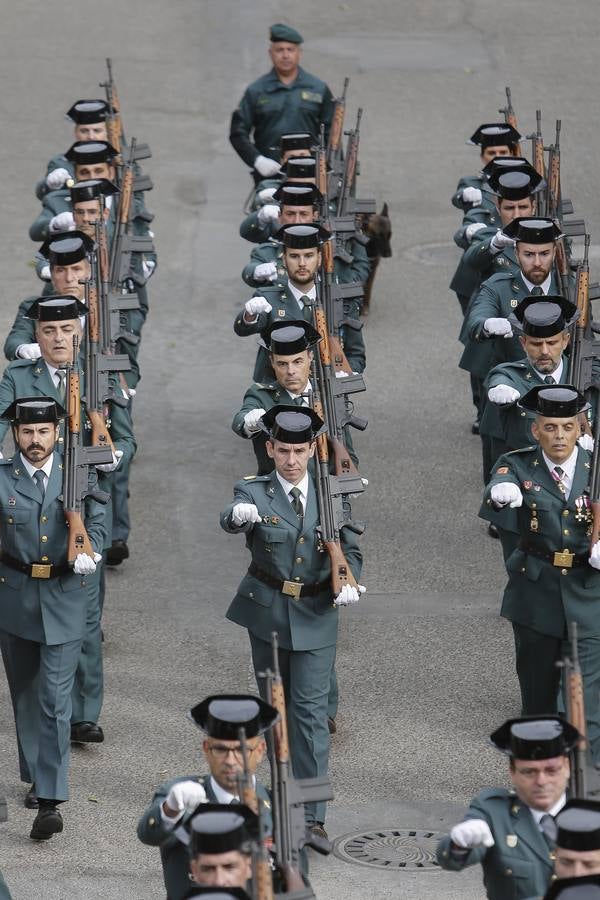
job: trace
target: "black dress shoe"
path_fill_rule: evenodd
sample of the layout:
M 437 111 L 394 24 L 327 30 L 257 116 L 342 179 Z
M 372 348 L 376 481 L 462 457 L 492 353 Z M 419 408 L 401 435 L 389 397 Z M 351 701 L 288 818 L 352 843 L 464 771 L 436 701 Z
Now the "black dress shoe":
M 328 729 L 330 734 L 334 734 L 337 732 L 337 728 L 336 723 L 334 718 L 330 717 L 328 717 Z
M 33 783 L 27 792 L 25 797 L 24 804 L 25 808 L 32 809 L 38 809 L 39 805 L 35 787 Z
M 97 724 L 89 722 L 76 723 L 71 725 L 71 742 L 78 743 L 100 743 L 104 741 L 104 736 L 102 728 Z
M 119 566 L 123 561 L 129 557 L 129 550 L 126 542 L 122 540 L 115 540 L 107 551 L 106 556 L 106 564 L 110 566 Z
M 478 417 L 473 423 L 471 427 L 471 433 L 474 435 L 479 435 L 480 433 L 480 421 Z
M 495 539 L 499 539 L 499 533 L 497 527 L 492 523 L 491 522 L 488 526 L 488 535 L 493 538 Z
M 50 839 L 53 834 L 62 832 L 63 828 L 63 821 L 60 812 L 54 807 L 45 806 L 40 808 L 33 823 L 30 835 L 31 839 L 40 841 Z
M 324 827 L 324 823 L 314 822 L 309 827 L 309 831 L 316 836 L 320 838 L 325 840 L 329 840 L 328 835 Z

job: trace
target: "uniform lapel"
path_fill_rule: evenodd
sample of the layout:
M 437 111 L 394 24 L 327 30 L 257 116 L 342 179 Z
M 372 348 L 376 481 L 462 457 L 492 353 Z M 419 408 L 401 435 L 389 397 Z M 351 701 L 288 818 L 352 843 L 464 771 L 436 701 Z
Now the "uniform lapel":
M 571 503 L 578 497 L 582 496 L 588 486 L 590 478 L 590 461 L 588 453 L 579 447 L 578 451 L 572 486 L 569 496 L 569 502 Z
M 47 396 L 52 398 L 61 403 L 63 402 L 59 396 L 53 380 L 51 377 L 44 359 L 40 359 L 34 369 L 34 383 L 36 390 L 42 396 Z
M 565 496 L 559 488 L 557 483 L 552 476 L 543 457 L 541 449 L 539 449 L 534 462 L 535 468 L 535 480 L 541 483 L 543 487 L 551 493 L 555 497 L 559 499 L 564 503 L 565 501 Z M 537 465 L 535 465 L 535 460 L 537 460 Z
M 62 494 L 63 488 L 63 464 L 59 455 L 56 451 L 53 456 L 53 463 L 44 498 L 43 507 L 45 509 Z
M 302 532 L 304 533 L 314 531 L 315 526 L 318 524 L 319 516 L 317 497 L 313 479 L 309 475 L 308 492 L 306 508 L 303 521 Z
M 545 839 L 535 821 L 528 807 L 521 805 L 516 798 L 511 810 L 512 811 L 514 832 L 520 840 L 532 850 L 544 863 L 550 870 L 553 864 L 551 859 L 549 847 Z
M 18 492 L 42 504 L 42 497 L 39 489 L 37 485 L 29 475 L 23 464 L 19 453 L 17 453 L 13 462 L 13 466 L 12 473 L 15 480 L 15 487 Z
M 278 479 L 275 471 L 273 471 L 270 478 L 270 482 L 267 486 L 267 493 L 270 499 L 271 505 L 274 512 L 282 517 L 290 524 L 298 529 L 298 518 L 292 507 L 290 502 L 284 491 L 282 486 Z

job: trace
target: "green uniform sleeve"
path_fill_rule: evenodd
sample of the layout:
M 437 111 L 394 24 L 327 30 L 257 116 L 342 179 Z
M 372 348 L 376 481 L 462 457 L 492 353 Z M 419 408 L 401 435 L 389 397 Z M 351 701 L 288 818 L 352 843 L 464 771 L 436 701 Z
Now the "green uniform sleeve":
M 242 98 L 239 105 L 233 113 L 231 119 L 229 139 L 235 151 L 248 166 L 253 167 L 255 159 L 260 155 L 251 138 L 254 116 L 254 99 L 248 88 Z
M 239 233 L 242 238 L 253 243 L 262 243 L 267 241 L 271 236 L 271 230 L 268 225 L 266 226 L 261 225 L 258 219 L 258 211 L 249 214 L 242 222 L 239 229 Z
M 32 305 L 34 298 L 30 297 L 22 301 L 19 306 L 18 311 L 13 324 L 4 344 L 4 353 L 6 358 L 11 361 L 17 358 L 16 355 L 17 348 L 22 344 L 35 343 L 35 321 L 24 317 Z

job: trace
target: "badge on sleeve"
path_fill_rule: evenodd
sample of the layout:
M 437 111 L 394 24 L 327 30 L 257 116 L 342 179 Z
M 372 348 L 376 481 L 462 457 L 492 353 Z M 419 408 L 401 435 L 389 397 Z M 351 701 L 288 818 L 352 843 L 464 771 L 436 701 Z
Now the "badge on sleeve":
M 278 312 L 278 316 L 281 317 L 285 317 L 286 313 L 285 309 L 279 309 Z
M 516 308 L 518 305 L 518 301 L 516 298 L 512 298 L 510 302 L 511 308 Z
M 506 845 L 510 848 L 516 848 L 518 841 L 517 834 L 506 834 Z

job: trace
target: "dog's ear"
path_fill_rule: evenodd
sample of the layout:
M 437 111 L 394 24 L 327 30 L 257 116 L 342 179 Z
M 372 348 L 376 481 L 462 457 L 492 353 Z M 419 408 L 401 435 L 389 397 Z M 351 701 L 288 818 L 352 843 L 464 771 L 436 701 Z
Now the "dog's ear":
M 389 218 L 388 207 L 388 205 L 386 201 L 383 206 L 381 211 L 381 215 Z

